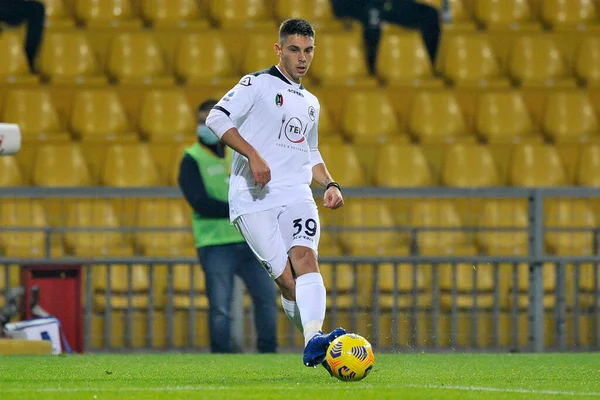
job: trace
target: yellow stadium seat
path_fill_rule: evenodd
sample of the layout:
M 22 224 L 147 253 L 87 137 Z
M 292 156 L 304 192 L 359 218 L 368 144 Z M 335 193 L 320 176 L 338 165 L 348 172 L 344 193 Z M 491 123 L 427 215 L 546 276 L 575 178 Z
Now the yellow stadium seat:
M 486 29 L 495 29 L 520 28 L 524 26 L 528 26 L 534 24 L 532 16 L 532 11 L 528 0 L 475 0 L 474 5 L 474 15 L 478 22 L 483 25 Z
M 600 186 L 600 144 L 596 143 L 592 144 L 587 144 L 582 147 L 578 160 L 579 160 L 576 172 L 576 184 L 584 186 L 593 186 L 597 187 Z
M 125 110 L 116 92 L 111 89 L 97 89 L 95 90 L 85 90 L 77 92 L 74 98 L 73 107 L 70 118 L 70 127 L 74 135 L 85 140 L 100 140 L 117 141 L 121 138 L 134 135 L 131 131 Z
M 0 158 L 0 170 L 3 172 L 0 175 L 0 187 L 21 186 L 26 184 L 26 180 L 25 180 L 15 157 L 4 156 Z
M 114 144 L 109 147 L 106 156 L 106 160 L 102 169 L 101 178 L 101 183 L 107 186 L 126 187 L 144 187 L 161 185 L 160 177 L 153 159 L 146 144 Z
M 38 201 L 26 200 L 14 200 L 13 199 L 0 201 L 0 225 L 4 228 L 35 228 L 40 229 L 35 231 L 8 231 L 0 232 L 0 246 L 5 249 L 4 256 L 25 257 L 41 257 L 46 256 L 46 241 L 48 232 L 45 231 L 49 226 L 42 204 Z
M 123 233 L 119 231 L 120 225 L 116 214 L 110 203 L 101 199 L 93 199 L 91 200 L 79 200 L 70 206 L 68 212 L 66 219 L 66 226 L 76 228 L 95 228 L 95 231 L 67 231 L 64 236 L 66 248 L 72 255 L 85 256 L 132 255 L 130 244 L 126 241 Z
M 262 70 L 271 65 L 276 65 L 279 61 L 273 45 L 277 40 L 273 38 L 273 34 L 265 32 L 263 33 L 258 32 L 251 35 L 248 39 L 242 59 L 241 70 L 242 74 L 247 74 L 256 72 Z
M 461 187 L 481 187 L 498 186 L 500 182 L 499 174 L 491 154 L 486 146 L 475 144 L 465 144 L 462 143 L 449 146 L 445 151 L 441 177 L 441 183 L 446 186 Z
M 93 183 L 87 164 L 79 146 L 73 143 L 66 143 L 64 144 L 49 144 L 41 146 L 38 150 L 36 154 L 32 180 L 34 185 L 43 186 L 56 186 L 61 187 L 88 186 Z
M 329 138 L 333 136 L 338 135 L 340 131 L 333 121 L 329 111 L 325 104 L 321 103 L 321 106 L 319 114 L 318 127 L 319 143 L 323 143 L 323 139 Z
M 354 273 L 353 266 L 347 263 L 341 264 L 319 263 L 319 269 L 321 274 L 328 294 L 327 299 L 327 307 L 336 307 L 339 309 L 351 309 L 353 305 L 353 291 L 358 285 L 358 280 Z M 335 302 L 334 304 L 333 293 L 335 291 Z
M 444 84 L 442 80 L 437 78 L 433 75 L 433 70 L 430 59 L 427 53 L 421 37 L 419 33 L 413 31 L 398 33 L 388 30 L 382 30 L 382 36 L 378 48 L 376 63 L 376 69 L 377 75 L 387 86 L 410 86 L 426 88 L 442 87 Z
M 508 64 L 508 70 L 511 77 L 516 83 L 525 87 L 544 87 L 548 86 L 561 87 L 571 87 L 575 86 L 575 82 L 569 73 L 565 59 L 554 39 L 549 34 L 534 34 L 521 36 L 515 39 L 509 51 Z
M 542 125 L 545 135 L 555 143 L 564 142 L 586 142 L 595 138 L 599 138 L 599 129 L 597 117 L 591 101 L 586 92 L 578 91 L 554 91 L 548 94 L 545 106 L 545 110 Z
M 147 255 L 153 255 L 158 252 L 162 253 L 169 252 L 176 254 L 183 248 L 193 248 L 194 244 L 192 234 L 188 231 L 191 227 L 190 213 L 184 204 L 180 200 L 166 199 L 141 199 L 138 204 L 137 211 L 137 226 L 148 229 L 155 228 L 177 228 L 184 229 L 184 231 L 145 231 L 137 232 L 135 236 L 136 243 L 142 254 Z
M 130 0 L 75 0 L 75 15 L 79 22 L 91 28 L 101 27 L 108 28 L 138 28 L 142 26 L 142 21 L 134 15 L 134 11 Z
M 44 39 L 40 54 L 39 71 L 42 76 L 53 83 L 73 83 L 91 85 L 107 85 L 107 80 L 101 71 L 92 48 L 85 35 L 82 31 L 77 31 L 55 32 L 51 31 L 46 33 Z
M 439 265 L 439 280 L 441 299 L 441 304 L 444 310 L 450 310 L 453 302 L 452 295 L 453 290 L 457 291 L 456 306 L 460 309 L 467 309 L 471 310 L 475 304 L 475 295 L 477 299 L 477 306 L 483 308 L 490 308 L 493 304 L 493 290 L 494 286 L 493 267 L 491 264 L 482 264 L 474 265 L 470 263 L 459 263 L 454 267 L 449 264 Z M 454 269 L 457 277 L 453 280 Z
M 175 54 L 175 60 L 174 65 L 175 73 L 179 80 L 187 84 L 224 84 L 231 83 L 232 87 L 234 83 L 232 79 L 239 79 L 239 76 L 234 78 L 235 70 L 230 54 L 221 37 L 218 33 L 195 33 L 184 35 L 179 39 Z M 259 51 L 257 48 L 252 50 Z
M 444 231 L 444 228 L 458 228 L 462 226 L 462 222 L 459 215 L 454 206 L 450 201 L 445 200 L 423 199 L 413 204 L 410 210 L 408 225 L 416 229 L 413 239 L 420 254 L 445 253 L 452 254 L 456 249 L 461 248 L 468 244 L 466 236 L 463 231 L 448 230 Z M 419 227 L 428 228 L 436 227 L 441 229 L 437 231 L 428 230 L 424 231 L 418 230 Z
M 364 49 L 361 36 L 353 33 L 325 33 L 318 36 L 318 47 L 321 51 L 317 50 L 317 44 L 315 48 L 315 56 L 311 65 L 309 75 L 317 80 L 321 85 L 328 86 L 344 86 L 377 87 L 377 80 L 373 77 L 369 76 Z
M 519 200 L 507 199 L 489 199 L 484 202 L 482 215 L 478 222 L 480 227 L 487 229 L 476 232 L 476 241 L 478 246 L 482 252 L 488 255 L 495 255 L 504 256 L 514 255 L 516 256 L 527 255 L 528 251 L 528 219 L 525 202 Z M 504 229 L 513 228 L 520 229 L 513 231 L 490 231 L 489 228 L 499 228 Z
M 376 161 L 376 171 L 374 179 L 375 185 L 385 187 L 417 187 L 432 186 L 434 182 L 431 170 L 423 153 L 421 147 L 414 145 L 393 143 L 380 146 Z
M 516 91 L 491 91 L 480 96 L 477 102 L 477 107 L 475 119 L 475 129 L 479 136 L 489 143 L 517 143 L 524 138 L 531 138 L 535 134 L 532 120 L 524 100 L 520 93 Z
M 209 11 L 212 18 L 220 28 L 234 29 L 239 28 L 259 28 L 274 27 L 275 23 L 270 17 L 265 4 L 264 0 L 209 0 Z
M 557 151 L 553 146 L 530 144 L 525 143 L 514 146 L 510 160 L 510 165 L 508 173 L 509 185 L 516 186 L 530 187 L 535 186 L 558 186 L 567 184 L 566 174 Z
M 344 29 L 344 25 L 342 21 L 337 20 L 334 14 L 329 0 L 274 0 L 274 13 L 277 20 L 282 21 L 289 18 L 303 18 L 308 20 L 317 32 L 325 32 L 335 30 L 340 30 Z
M 345 144 L 341 145 L 323 144 L 319 148 L 320 153 L 328 169 L 334 180 L 344 183 L 344 186 L 363 186 L 366 182 L 366 178 L 363 171 L 363 168 L 360 164 L 356 151 L 351 145 Z
M 149 275 L 149 266 L 141 264 L 131 264 L 131 288 L 132 292 L 131 301 L 128 297 L 130 283 L 129 266 L 124 264 L 113 264 L 109 266 L 103 265 L 93 265 L 92 269 L 94 292 L 94 297 L 95 311 L 102 312 L 108 308 L 115 310 L 127 310 L 130 300 L 133 309 L 148 308 L 148 293 L 150 284 Z M 110 301 L 107 297 L 106 293 L 109 288 L 111 293 Z
M 444 41 L 445 50 L 441 52 L 442 56 L 437 61 L 437 67 L 441 74 L 449 81 L 458 86 L 503 87 L 509 87 L 510 83 L 501 73 L 498 61 L 491 45 L 488 40 L 486 35 L 482 34 L 466 34 L 462 35 L 453 35 Z
M 342 228 L 349 228 L 353 230 L 342 230 L 340 233 L 340 240 L 344 248 L 352 254 L 375 255 L 388 251 L 400 245 L 400 238 L 399 233 L 393 230 L 395 225 L 393 215 L 387 205 L 379 199 L 356 199 L 353 201 L 347 202 L 341 210 L 342 216 L 341 224 Z M 368 230 L 361 231 L 360 228 L 367 228 Z
M 208 299 L 206 294 L 205 279 L 204 273 L 199 265 L 196 264 L 192 267 L 194 272 L 193 281 L 195 290 L 191 293 L 191 267 L 187 264 L 175 264 L 173 267 L 173 287 L 174 291 L 173 302 L 175 309 L 189 309 L 192 305 L 190 295 L 193 294 L 194 307 L 199 310 L 208 310 Z M 166 293 L 162 295 L 167 296 Z
M 600 86 L 600 70 L 597 66 L 600 64 L 600 36 L 589 36 L 582 38 L 577 48 L 573 67 L 574 73 L 580 81 L 588 87 L 592 87 L 596 88 Z
M 0 61 L 0 83 L 17 84 L 35 84 L 39 83 L 39 78 L 31 74 L 24 50 L 22 41 L 19 33 L 12 30 L 4 30 L 0 36 Z
M 141 14 L 145 21 L 154 28 L 170 28 L 201 29 L 209 29 L 209 21 L 203 16 L 197 0 L 141 0 Z
M 596 220 L 593 212 L 590 206 L 589 200 L 579 199 L 548 199 L 545 204 L 545 225 L 546 229 L 545 240 L 546 245 L 551 253 L 559 255 L 593 255 L 593 230 L 597 228 Z M 587 229 L 587 231 L 572 231 L 552 232 L 551 228 L 562 228 Z
M 195 137 L 195 128 L 196 124 L 194 112 L 188 103 L 184 92 L 179 90 L 154 90 L 146 94 L 142 100 L 140 108 L 139 123 L 140 134 L 151 141 L 156 142 L 192 142 Z
M 75 26 L 75 22 L 70 12 L 66 6 L 63 0 L 40 0 L 45 5 L 46 25 L 49 29 L 60 28 L 71 28 Z
M 158 43 L 152 34 L 147 32 L 132 32 L 130 33 L 122 33 L 117 36 L 110 42 L 106 68 L 108 74 L 111 79 L 121 84 L 154 85 L 168 86 L 174 84 L 174 78 L 168 74 L 167 67 Z
M 375 91 L 363 92 L 352 92 L 347 96 L 344 102 L 342 120 L 342 128 L 345 134 L 352 142 L 356 143 L 367 142 L 365 143 L 384 142 L 388 139 L 399 134 L 398 122 L 391 103 L 384 93 Z
M 452 91 L 441 90 L 443 91 L 419 92 L 413 99 L 409 110 L 408 121 L 408 129 L 410 134 L 422 143 L 452 142 L 454 139 L 467 136 L 467 129 L 463 115 L 457 99 Z
M 24 141 L 28 141 L 38 139 L 42 140 L 49 137 L 58 136 L 66 132 L 59 119 L 59 115 L 49 92 L 43 89 L 19 89 L 10 91 L 7 96 L 1 118 L 3 122 L 15 123 L 19 125 Z
M 553 29 L 560 29 L 579 28 L 588 25 L 598 25 L 599 21 L 595 3 L 594 0 L 544 0 L 541 4 L 541 17 L 544 23 Z
M 26 184 L 30 184 L 32 179 L 32 174 L 35 164 L 38 148 L 46 144 L 59 144 L 71 143 L 72 139 L 69 134 L 63 133 L 44 138 L 36 138 L 32 139 L 23 137 L 20 151 L 15 157 L 19 165 L 20 170 L 25 183 Z

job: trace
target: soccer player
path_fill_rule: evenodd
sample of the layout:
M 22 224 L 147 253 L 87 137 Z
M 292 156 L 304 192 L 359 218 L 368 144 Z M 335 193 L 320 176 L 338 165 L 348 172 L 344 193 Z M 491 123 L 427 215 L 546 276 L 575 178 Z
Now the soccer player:
M 338 328 L 325 335 L 322 330 L 326 307 L 326 290 L 318 267 L 317 254 L 320 231 L 319 217 L 310 186 L 312 179 L 325 188 L 324 206 L 335 210 L 344 204 L 339 185 L 331 177 L 318 150 L 318 122 L 320 107 L 318 99 L 304 88 L 302 81 L 313 59 L 315 31 L 307 21 L 300 19 L 289 19 L 282 23 L 279 30 L 279 41 L 273 46 L 280 63 L 265 70 L 244 76 L 234 88 L 225 95 L 209 113 L 206 124 L 221 140 L 236 151 L 233 156 L 229 193 L 230 219 L 239 230 L 257 257 L 280 288 L 283 308 L 287 316 L 304 335 L 305 345 L 303 359 L 305 365 L 315 367 L 320 364 L 326 367 L 325 356 L 329 344 L 337 337 L 347 333 L 343 328 Z

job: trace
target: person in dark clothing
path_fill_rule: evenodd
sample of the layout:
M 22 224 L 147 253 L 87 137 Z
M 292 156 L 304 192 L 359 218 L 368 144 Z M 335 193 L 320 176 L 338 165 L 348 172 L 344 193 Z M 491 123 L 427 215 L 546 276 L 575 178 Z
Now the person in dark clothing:
M 337 17 L 345 17 L 358 20 L 363 25 L 364 39 L 367 52 L 367 60 L 371 73 L 375 73 L 375 68 L 378 44 L 381 36 L 381 23 L 386 22 L 399 25 L 411 29 L 416 29 L 420 31 L 432 64 L 435 65 L 441 34 L 441 24 L 439 12 L 435 7 L 412 0 L 331 0 L 333 11 Z
M 255 311 L 255 323 L 258 340 L 257 347 L 259 352 L 272 353 L 277 351 L 277 319 L 276 288 L 271 278 L 238 231 L 229 221 L 228 189 L 231 160 L 230 151 L 204 123 L 211 108 L 218 102 L 214 100 L 207 100 L 198 108 L 198 123 L 197 130 L 198 142 L 186 149 L 181 160 L 178 182 L 184 196 L 192 209 L 193 217 L 193 232 L 200 263 L 204 271 L 209 307 L 209 326 L 211 351 L 217 353 L 234 352 L 231 341 L 231 321 L 230 312 L 233 294 L 234 275 L 238 275 L 246 285 L 253 300 Z
M 44 29 L 45 19 L 45 6 L 41 2 L 34 0 L 0 0 L 0 21 L 10 26 L 17 26 L 27 21 L 27 31 L 25 43 L 25 50 L 29 66 L 32 73 L 36 72 L 35 63 L 36 59 L 41 43 Z

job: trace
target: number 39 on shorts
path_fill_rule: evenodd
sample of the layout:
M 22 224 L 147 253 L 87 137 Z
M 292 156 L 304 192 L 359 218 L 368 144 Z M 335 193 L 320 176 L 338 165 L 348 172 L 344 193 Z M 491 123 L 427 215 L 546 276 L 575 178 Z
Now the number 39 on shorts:
M 315 219 L 311 218 L 304 220 L 301 218 L 293 220 L 293 227 L 295 230 L 293 233 L 294 238 L 302 232 L 311 237 L 315 236 L 317 232 L 317 222 Z

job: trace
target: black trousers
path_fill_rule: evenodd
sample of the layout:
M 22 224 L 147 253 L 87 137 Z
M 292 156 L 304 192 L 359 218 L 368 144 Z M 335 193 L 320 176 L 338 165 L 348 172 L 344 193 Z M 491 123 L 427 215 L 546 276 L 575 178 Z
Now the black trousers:
M 25 51 L 31 71 L 35 72 L 35 61 L 41 44 L 45 20 L 45 7 L 41 2 L 34 0 L 0 0 L 0 21 L 12 26 L 17 26 L 27 21 L 27 31 L 25 43 Z

